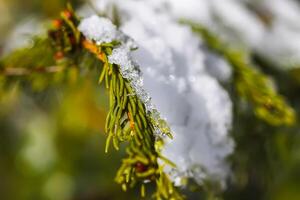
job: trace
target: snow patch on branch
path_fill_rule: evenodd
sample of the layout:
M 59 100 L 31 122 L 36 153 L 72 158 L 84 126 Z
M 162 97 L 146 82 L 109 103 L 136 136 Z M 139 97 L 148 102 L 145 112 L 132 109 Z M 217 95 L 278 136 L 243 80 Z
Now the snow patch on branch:
M 78 28 L 86 38 L 92 41 L 94 41 L 99 45 L 103 43 L 109 43 L 115 40 L 119 37 L 119 32 L 118 32 L 116 27 L 109 19 L 97 16 L 98 15 L 93 15 L 93 16 L 83 19 L 79 25 Z
M 130 81 L 136 93 L 145 104 L 152 117 L 159 121 L 160 115 L 169 123 L 174 140 L 165 139 L 166 144 L 162 151 L 165 156 L 177 165 L 176 170 L 165 166 L 165 172 L 169 174 L 174 182 L 180 185 L 183 178 L 194 178 L 200 185 L 204 179 L 212 179 L 223 184 L 229 172 L 228 166 L 225 161 L 226 157 L 232 153 L 234 146 L 234 142 L 228 134 L 232 121 L 232 108 L 231 101 L 226 91 L 219 85 L 218 81 L 207 72 L 207 59 L 223 68 L 228 66 L 213 57 L 207 57 L 207 50 L 200 48 L 202 44 L 198 37 L 194 35 L 188 26 L 181 25 L 162 9 L 156 9 L 157 4 L 151 1 L 111 0 L 110 2 L 115 4 L 121 17 L 121 30 L 130 37 L 134 38 L 139 48 L 135 51 L 131 51 L 126 42 L 121 39 L 122 45 L 115 49 L 109 57 L 110 62 L 119 65 L 122 75 Z M 158 136 L 160 131 L 157 129 Z
M 146 109 L 146 111 L 152 113 L 154 108 L 154 106 L 151 101 L 150 97 L 144 89 L 143 86 L 143 81 L 141 72 L 137 63 L 133 61 L 133 59 L 131 55 L 131 51 L 129 47 L 125 45 L 122 45 L 112 50 L 114 51 L 112 53 L 108 58 L 110 63 L 116 64 L 120 67 L 120 71 L 123 77 L 130 81 L 131 85 L 136 93 L 136 94 L 142 101 L 145 105 Z
M 229 172 L 225 159 L 233 151 L 234 145 L 233 140 L 228 136 L 228 132 L 231 127 L 232 119 L 232 108 L 231 101 L 227 93 L 218 83 L 216 79 L 209 75 L 206 69 L 207 54 L 200 47 L 202 43 L 191 31 L 189 27 L 181 25 L 164 13 L 153 8 L 150 3 L 132 1 L 128 0 L 125 4 L 120 1 L 116 3 L 120 13 L 127 17 L 122 23 L 121 30 L 126 34 L 135 39 L 139 47 L 137 51 L 131 52 L 131 56 L 139 65 L 140 69 L 143 73 L 143 87 L 151 97 L 153 103 L 163 118 L 165 118 L 170 126 L 174 139 L 170 140 L 166 139 L 166 144 L 162 151 L 163 155 L 165 156 L 177 165 L 176 170 L 166 167 L 164 171 L 171 175 L 171 179 L 179 185 L 182 178 L 194 178 L 200 185 L 204 179 L 213 179 L 223 184 Z M 216 61 L 215 63 L 225 65 L 224 62 Z M 211 57 L 207 59 L 215 59 Z

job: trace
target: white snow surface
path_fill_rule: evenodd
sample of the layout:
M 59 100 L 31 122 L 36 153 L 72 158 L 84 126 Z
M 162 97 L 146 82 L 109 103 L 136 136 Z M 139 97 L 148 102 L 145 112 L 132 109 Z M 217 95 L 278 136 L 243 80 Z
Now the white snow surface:
M 119 34 L 115 25 L 108 19 L 103 17 L 98 17 L 97 15 L 93 15 L 90 17 L 86 18 L 82 20 L 78 27 L 78 28 L 86 38 L 92 41 L 94 41 L 98 44 L 105 43 L 109 43 L 118 38 L 118 34 Z
M 251 51 L 255 51 L 261 56 L 267 60 L 275 67 L 282 69 L 291 69 L 300 66 L 300 56 L 299 51 L 300 47 L 299 43 L 300 27 L 299 21 L 300 17 L 300 3 L 295 0 L 207 0 L 147 0 L 157 8 L 164 8 L 165 12 L 169 12 L 175 19 L 188 19 L 201 24 L 207 27 L 220 36 L 221 38 L 237 48 Z M 265 24 L 253 10 L 249 9 L 249 4 L 260 9 L 264 15 L 270 15 L 272 19 L 272 23 L 270 27 Z
M 122 24 L 120 28 L 124 33 L 134 39 L 138 46 L 138 50 L 130 52 L 126 46 L 121 46 L 120 49 L 115 49 L 113 53 L 109 58 L 111 62 L 122 65 L 126 68 L 132 68 L 137 63 L 143 75 L 142 86 L 149 95 L 156 108 L 169 124 L 174 137 L 173 141 L 166 138 L 166 144 L 162 151 L 164 155 L 177 165 L 177 169 L 165 168 L 166 172 L 170 174 L 174 182 L 179 185 L 178 179 L 187 177 L 194 178 L 200 185 L 204 179 L 213 179 L 223 184 L 229 172 L 228 166 L 225 160 L 227 156 L 231 154 L 234 148 L 234 142 L 228 134 L 232 121 L 232 104 L 227 92 L 221 87 L 216 78 L 211 76 L 207 69 L 209 59 L 213 64 L 214 57 L 201 48 L 202 43 L 197 36 L 194 36 L 189 27 L 181 25 L 165 11 L 164 7 L 159 7 L 156 1 L 110 0 L 110 4 L 114 2 L 121 16 Z M 227 67 L 227 74 L 222 78 L 230 76 L 229 66 L 218 57 L 215 63 L 220 68 Z M 100 8 L 104 5 L 109 6 L 102 1 Z

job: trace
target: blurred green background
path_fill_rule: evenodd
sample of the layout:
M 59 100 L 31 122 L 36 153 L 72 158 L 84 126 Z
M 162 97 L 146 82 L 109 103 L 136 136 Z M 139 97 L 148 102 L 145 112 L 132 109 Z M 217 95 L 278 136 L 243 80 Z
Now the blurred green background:
M 71 74 L 68 83 L 60 83 L 47 86 L 42 92 L 25 84 L 17 83 L 4 88 L 0 92 L 0 199 L 7 200 L 105 200 L 140 199 L 138 191 L 122 192 L 120 186 L 114 182 L 114 177 L 125 151 L 104 153 L 105 134 L 103 130 L 108 104 L 107 93 L 105 89 L 97 84 L 99 71 L 93 69 L 83 76 Z M 235 109 L 235 115 L 234 130 L 232 134 L 236 141 L 236 151 L 229 159 L 233 171 L 232 178 L 228 180 L 228 186 L 222 197 L 229 200 L 258 200 L 262 199 L 275 200 L 300 200 L 300 141 L 299 124 L 292 128 L 273 128 L 256 119 L 250 111 L 241 111 L 237 105 Z M 55 18 L 65 6 L 67 0 L 0 0 L 0 31 L 0 53 L 17 25 L 27 18 L 36 17 L 42 20 Z M 291 79 L 289 74 L 266 68 L 267 73 L 273 75 L 280 84 L 279 91 L 288 98 L 298 112 L 300 108 L 300 85 L 297 81 L 299 74 L 294 73 L 296 79 Z M 192 186 L 185 190 L 186 195 L 191 199 L 205 199 L 201 188 Z M 83 4 L 83 0 L 70 1 L 76 8 Z
M 108 155 L 104 153 L 104 145 L 106 137 L 103 130 L 108 103 L 106 90 L 97 84 L 97 72 L 92 71 L 83 77 L 74 78 L 67 83 L 60 83 L 48 86 L 42 92 L 38 89 L 43 82 L 37 83 L 38 87 L 33 89 L 25 83 L 17 83 L 1 89 L 0 94 L 0 200 L 31 200 L 35 199 L 62 200 L 100 200 L 137 199 L 138 195 L 135 191 L 124 193 L 114 181 L 115 174 L 121 163 L 121 159 L 124 155 L 122 151 L 118 152 L 111 151 Z M 0 39 L 0 53 L 3 46 L 7 46 L 10 38 L 17 26 L 32 18 L 43 19 L 52 19 L 58 17 L 61 10 L 65 8 L 66 0 L 60 0 L 43 1 L 38 0 L 0 0 L 0 28 L 1 32 Z M 76 8 L 84 1 L 71 1 Z

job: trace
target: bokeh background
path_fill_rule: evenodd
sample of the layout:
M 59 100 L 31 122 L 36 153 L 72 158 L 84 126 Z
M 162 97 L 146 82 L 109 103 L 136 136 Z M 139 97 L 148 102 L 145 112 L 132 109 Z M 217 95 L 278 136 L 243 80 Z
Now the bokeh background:
M 104 154 L 105 135 L 103 129 L 108 106 L 107 90 L 97 84 L 98 69 L 93 69 L 82 76 L 70 72 L 67 83 L 58 82 L 50 85 L 45 84 L 42 80 L 36 81 L 34 87 L 18 82 L 2 89 L 0 93 L 0 199 L 7 200 L 105 200 L 140 199 L 138 191 L 132 190 L 126 193 L 122 192 L 120 187 L 114 181 L 114 177 L 124 155 L 123 149 L 118 152 L 112 151 L 108 154 Z M 234 181 L 229 181 L 228 186 L 223 195 L 224 199 L 239 200 L 258 200 L 262 199 L 279 200 L 300 200 L 300 140 L 299 125 L 291 129 L 272 128 L 259 121 L 251 114 L 236 112 L 236 117 L 232 134 L 237 144 L 235 152 L 230 159 L 232 166 Z M 59 13 L 66 5 L 66 0 L 0 0 L 0 55 L 6 54 L 7 49 L 16 47 L 23 41 L 20 35 L 15 36 L 16 29 L 23 29 L 22 24 L 31 23 L 38 33 L 40 24 L 34 20 L 45 21 L 57 17 Z M 299 73 L 294 72 L 294 78 L 290 78 L 290 74 L 266 68 L 267 73 L 275 76 L 279 83 L 279 91 L 288 98 L 292 105 L 299 111 L 300 107 L 300 93 Z M 184 191 L 192 199 L 205 199 L 201 188 L 193 185 Z M 82 0 L 73 0 L 72 4 L 76 9 L 86 2 Z M 7 46 L 5 50 L 1 47 Z
M 62 200 L 92 200 L 133 199 L 137 197 L 136 190 L 125 194 L 114 181 L 114 177 L 124 155 L 122 151 L 118 152 L 111 151 L 108 155 L 104 153 L 105 134 L 103 130 L 108 103 L 106 90 L 97 84 L 97 73 L 91 71 L 86 77 L 76 77 L 72 72 L 68 83 L 60 83 L 45 86 L 43 80 L 37 81 L 34 87 L 22 83 L 22 89 L 19 87 L 21 83 L 11 85 L 0 92 L 0 199 L 7 200 L 31 200 L 35 199 Z M 0 0 L 0 31 L 0 53 L 3 46 L 14 48 L 22 43 L 22 35 L 15 36 L 15 32 L 26 30 L 28 26 L 39 31 L 37 20 L 44 21 L 58 17 L 61 10 L 65 9 L 66 1 L 62 0 L 51 0 L 47 1 L 33 0 Z M 83 1 L 72 1 L 73 6 L 78 7 Z M 10 53 L 2 51 L 2 54 Z

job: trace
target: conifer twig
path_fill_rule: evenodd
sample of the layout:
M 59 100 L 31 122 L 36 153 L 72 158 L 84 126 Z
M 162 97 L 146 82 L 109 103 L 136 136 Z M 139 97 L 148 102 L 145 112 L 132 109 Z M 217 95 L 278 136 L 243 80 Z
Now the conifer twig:
M 177 189 L 159 164 L 159 159 L 163 160 L 160 155 L 160 148 L 163 144 L 162 139 L 157 137 L 157 124 L 162 124 L 162 122 L 155 121 L 146 109 L 145 103 L 140 98 L 133 87 L 130 79 L 124 78 L 120 70 L 122 66 L 110 62 L 108 58 L 122 41 L 113 41 L 109 43 L 96 43 L 95 41 L 87 39 L 79 30 L 80 19 L 75 14 L 70 7 L 61 13 L 61 18 L 54 21 L 54 25 L 53 29 L 49 30 L 49 36 L 55 49 L 66 57 L 74 58 L 74 52 L 81 54 L 89 52 L 95 56 L 102 64 L 102 71 L 98 81 L 104 83 L 109 92 L 110 109 L 106 119 L 105 130 L 107 137 L 105 152 L 108 152 L 110 144 L 118 151 L 120 147 L 120 143 L 126 141 L 129 143 L 126 149 L 127 158 L 123 159 L 122 164 L 118 172 L 115 181 L 121 185 L 123 190 L 136 186 L 141 186 L 141 195 L 145 197 L 145 185 L 149 182 L 156 184 L 156 191 L 153 196 L 158 200 L 181 200 L 184 198 Z M 166 128 L 161 130 L 162 134 L 169 135 L 169 129 Z

